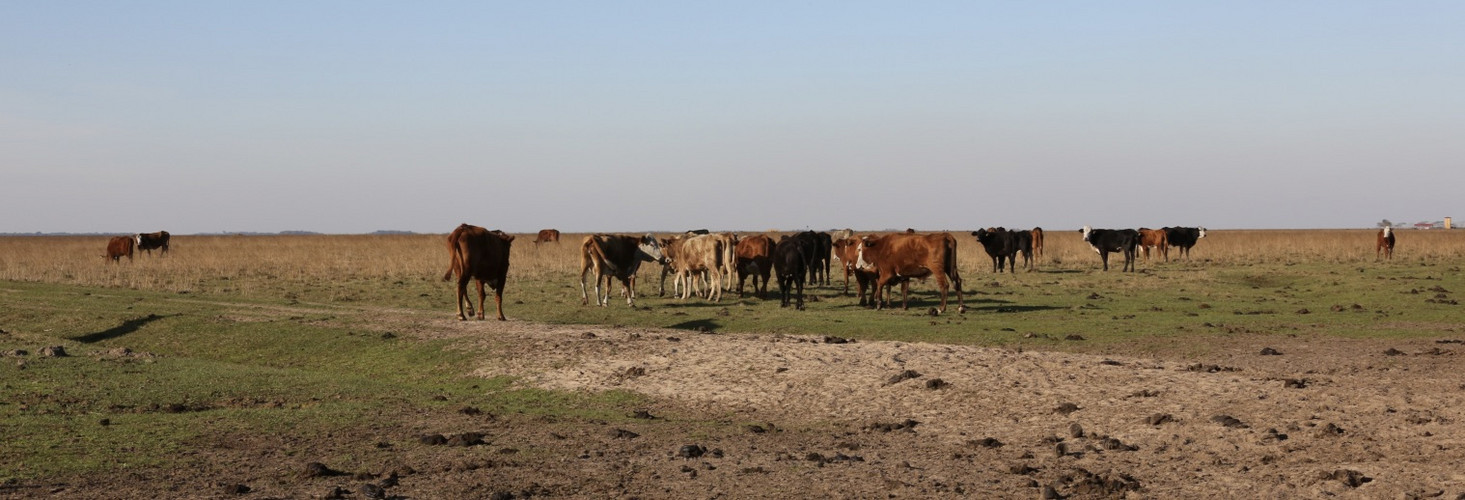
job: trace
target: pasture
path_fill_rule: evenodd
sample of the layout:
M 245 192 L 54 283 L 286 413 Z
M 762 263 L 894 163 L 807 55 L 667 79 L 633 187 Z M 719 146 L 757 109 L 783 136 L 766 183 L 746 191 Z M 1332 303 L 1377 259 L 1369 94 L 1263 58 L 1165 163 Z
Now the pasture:
M 1071 496 L 1402 495 L 1465 492 L 1465 481 L 1448 472 L 1465 454 L 1456 357 L 1465 323 L 1458 301 L 1465 290 L 1465 231 L 1402 231 L 1392 261 L 1375 261 L 1375 230 L 1210 231 L 1187 259 L 1139 259 L 1136 273 L 1106 272 L 1076 231 L 1051 229 L 1036 271 L 997 274 L 969 231 L 954 232 L 968 311 L 932 316 L 934 286 L 915 283 L 910 310 L 861 308 L 845 293 L 837 260 L 830 286 L 811 286 L 805 312 L 778 307 L 774 287 L 765 301 L 729 293 L 721 302 L 656 296 L 660 265 L 642 266 L 635 309 L 613 296 L 610 307 L 580 306 L 579 233 L 534 246 L 534 235 L 519 235 L 513 247 L 503 310 L 510 321 L 456 321 L 452 286 L 440 279 L 449 262 L 443 235 L 335 236 L 174 236 L 168 257 L 142 255 L 114 264 L 103 258 L 106 237 L 0 237 L 0 431 L 0 496 L 310 496 L 499 497 L 1038 496 L 1047 488 Z M 70 357 L 41 356 L 48 346 L 62 346 Z

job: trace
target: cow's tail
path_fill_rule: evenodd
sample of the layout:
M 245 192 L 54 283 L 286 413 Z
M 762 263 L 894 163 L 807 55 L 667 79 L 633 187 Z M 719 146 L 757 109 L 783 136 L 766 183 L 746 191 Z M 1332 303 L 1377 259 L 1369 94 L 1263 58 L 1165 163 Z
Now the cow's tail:
M 460 249 L 459 241 L 463 236 L 463 232 L 467 224 L 463 224 L 456 230 L 448 236 L 447 241 L 450 259 L 450 264 L 449 268 L 442 277 L 442 281 L 450 281 L 455 271 L 462 272 L 464 261 L 464 257 Z

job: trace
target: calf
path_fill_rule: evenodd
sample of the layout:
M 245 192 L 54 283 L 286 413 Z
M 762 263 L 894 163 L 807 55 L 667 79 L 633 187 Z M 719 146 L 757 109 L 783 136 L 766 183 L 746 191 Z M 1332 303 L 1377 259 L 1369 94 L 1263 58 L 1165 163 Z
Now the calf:
M 958 312 L 965 312 L 964 299 L 956 263 L 956 239 L 948 233 L 922 234 L 905 233 L 862 237 L 857 247 L 857 267 L 874 272 L 877 277 L 875 281 L 874 299 L 877 308 L 882 307 L 884 295 L 882 290 L 892 283 L 912 278 L 921 279 L 934 276 L 940 289 L 941 303 L 938 313 L 944 313 L 947 305 L 948 287 L 954 286 L 959 304 Z M 902 309 L 908 308 L 908 301 L 903 296 Z
M 1198 241 L 1206 236 L 1206 228 L 1202 227 L 1166 227 L 1162 228 L 1166 233 L 1167 242 L 1169 246 L 1177 248 L 1181 256 L 1188 258 L 1191 249 Z
M 722 294 L 722 279 L 725 274 L 724 270 L 732 265 L 727 260 L 726 241 L 718 235 L 707 234 L 695 236 L 682 240 L 673 256 L 673 266 L 678 274 L 678 280 L 689 284 L 698 273 L 706 272 L 710 279 L 708 300 L 720 301 Z M 691 286 L 686 286 L 679 298 L 685 299 L 691 296 Z
M 1169 246 L 1167 232 L 1162 229 L 1156 229 L 1138 228 L 1139 240 L 1139 246 L 1146 260 L 1149 258 L 1151 249 L 1154 248 L 1158 253 L 1163 254 L 1166 261 L 1168 262 L 1168 252 Z
M 1381 256 L 1389 260 L 1392 260 L 1392 254 L 1395 244 L 1395 238 L 1391 227 L 1384 227 L 1377 233 L 1376 258 L 1377 261 Z
M 629 306 L 634 306 L 634 291 L 636 274 L 642 262 L 660 262 L 664 260 L 659 242 L 650 234 L 642 236 L 597 234 L 586 237 L 582 244 L 582 269 L 580 273 L 580 282 L 582 290 L 582 305 L 588 305 L 588 295 L 584 279 L 587 272 L 594 270 L 595 276 L 595 292 L 597 296 L 597 306 L 608 306 L 610 291 L 610 281 L 612 277 L 620 281 L 623 293 Z M 604 276 L 606 285 L 605 296 L 601 295 L 601 280 Z
M 450 267 L 443 277 L 444 282 L 450 280 L 453 274 L 457 274 L 456 294 L 459 320 L 465 320 L 474 314 L 472 300 L 467 295 L 467 285 L 470 280 L 476 281 L 478 296 L 477 320 L 485 320 L 485 282 L 493 290 L 497 309 L 497 320 L 506 320 L 502 310 L 502 297 L 509 265 L 510 246 L 515 237 L 499 231 L 489 231 L 481 227 L 461 223 L 446 239 L 450 254 Z M 467 306 L 465 315 L 465 301 Z
M 766 297 L 768 283 L 772 273 L 773 241 L 766 235 L 755 235 L 740 239 L 735 246 L 735 266 L 737 273 L 737 289 L 739 298 L 743 297 L 744 284 L 748 276 L 753 276 L 753 290 L 760 300 Z M 758 285 L 760 275 L 762 280 L 762 289 Z
M 1139 240 L 1139 233 L 1132 229 L 1115 230 L 1103 229 L 1094 229 L 1086 225 L 1080 230 L 1083 235 L 1083 240 L 1088 243 L 1101 257 L 1104 271 L 1108 270 L 1107 261 L 1109 252 L 1122 252 L 1125 260 L 1123 271 L 1133 272 L 1135 256 Z
M 796 302 L 795 309 L 804 310 L 803 289 L 805 282 L 811 244 L 808 240 L 795 236 L 791 237 L 784 235 L 773 249 L 773 261 L 774 271 L 777 278 L 780 293 L 781 307 L 788 307 L 792 297 Z
M 1043 255 L 1044 243 L 1044 235 L 1041 227 L 1035 227 L 1030 231 L 1032 244 L 1032 249 L 1034 253 L 1035 260 Z
M 107 246 L 106 251 L 105 258 L 109 259 L 115 263 L 120 263 L 120 258 L 124 256 L 131 261 L 133 257 L 136 240 L 136 236 L 118 236 L 110 239 Z

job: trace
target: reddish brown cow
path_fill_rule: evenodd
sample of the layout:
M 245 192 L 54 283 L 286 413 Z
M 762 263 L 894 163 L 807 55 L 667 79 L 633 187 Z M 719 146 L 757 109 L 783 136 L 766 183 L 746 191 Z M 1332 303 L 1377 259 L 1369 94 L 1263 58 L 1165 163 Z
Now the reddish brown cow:
M 1395 244 L 1395 238 L 1391 227 L 1385 227 L 1379 231 L 1377 235 L 1376 256 L 1376 261 L 1381 256 L 1390 260 L 1392 259 L 1392 254 Z
M 938 313 L 945 313 L 949 286 L 954 286 L 958 300 L 958 313 L 965 313 L 964 298 L 956 263 L 957 241 L 951 234 L 943 232 L 931 234 L 890 234 L 882 236 L 866 236 L 860 239 L 857 249 L 857 267 L 876 273 L 874 300 L 877 308 L 883 306 L 883 289 L 891 283 L 912 278 L 920 279 L 935 276 L 940 291 L 941 303 Z M 907 299 L 903 297 L 902 309 L 908 307 Z
M 534 244 L 545 242 L 553 242 L 558 243 L 560 238 L 560 231 L 553 229 L 543 229 L 538 232 Z
M 497 230 L 490 231 L 478 226 L 462 224 L 451 233 L 447 239 L 451 262 L 450 267 L 443 277 L 444 282 L 450 280 L 453 274 L 458 274 L 456 290 L 459 320 L 465 320 L 474 313 L 471 298 L 467 297 L 467 285 L 470 279 L 476 281 L 478 296 L 477 320 L 485 319 L 485 282 L 493 289 L 497 308 L 497 320 L 505 320 L 502 308 L 502 295 L 509 263 L 510 246 L 515 237 Z M 464 306 L 465 298 L 467 303 L 467 315 Z
M 1043 255 L 1044 237 L 1042 227 L 1036 227 L 1031 230 L 1032 249 L 1034 258 L 1035 261 Z
M 1146 260 L 1150 257 L 1150 251 L 1152 247 L 1159 253 L 1163 255 L 1166 261 L 1168 261 L 1168 253 L 1169 247 L 1167 233 L 1164 229 L 1156 229 L 1140 228 L 1138 230 L 1140 239 L 1139 242 L 1143 255 Z
M 867 301 L 866 291 L 874 283 L 877 276 L 875 272 L 862 269 L 857 266 L 858 254 L 860 239 L 851 237 L 833 241 L 833 250 L 836 258 L 841 261 L 845 276 L 845 287 L 842 293 L 847 294 L 849 290 L 849 282 L 851 274 L 856 278 L 858 302 L 860 306 L 874 306 L 873 300 Z M 908 285 L 908 281 L 902 281 L 904 291 Z
M 135 237 L 131 236 L 118 236 L 110 239 L 107 246 L 105 257 L 115 262 L 120 262 L 121 257 L 126 256 L 129 260 L 133 260 L 135 241 Z
M 770 238 L 764 235 L 754 235 L 740 239 L 735 246 L 735 264 L 738 282 L 737 287 L 739 299 L 743 297 L 744 284 L 748 276 L 753 276 L 753 290 L 760 300 L 766 297 L 768 282 L 772 272 L 772 253 L 774 244 Z M 761 276 L 762 282 L 761 289 L 758 283 Z

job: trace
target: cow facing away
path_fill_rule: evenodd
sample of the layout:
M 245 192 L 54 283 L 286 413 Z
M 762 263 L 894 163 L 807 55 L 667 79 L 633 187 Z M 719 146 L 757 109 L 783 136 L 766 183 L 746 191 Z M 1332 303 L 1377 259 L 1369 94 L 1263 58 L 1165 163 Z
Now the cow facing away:
M 1080 231 L 1085 242 L 1089 243 L 1092 249 L 1101 256 L 1104 271 L 1108 270 L 1107 262 L 1109 253 L 1116 252 L 1122 253 L 1125 260 L 1123 271 L 1133 272 L 1135 266 L 1134 262 L 1139 241 L 1139 233 L 1132 229 L 1115 230 L 1107 229 L 1093 229 L 1089 226 L 1085 225 Z
M 1198 241 L 1206 236 L 1206 228 L 1202 227 L 1164 227 L 1168 245 L 1177 249 L 1180 255 L 1188 259 L 1190 254 L 1190 249 L 1199 242 Z
M 537 233 L 536 238 L 533 242 L 536 246 L 540 243 L 558 243 L 560 239 L 560 231 L 553 229 L 543 229 Z
M 934 276 L 940 291 L 941 303 L 937 314 L 946 312 L 948 288 L 954 286 L 959 305 L 958 312 L 965 313 L 964 298 L 956 262 L 957 241 L 950 233 L 918 234 L 909 233 L 862 237 L 857 247 L 857 267 L 876 273 L 874 299 L 877 309 L 883 306 L 884 288 L 895 282 L 910 279 L 923 279 Z M 902 309 L 908 308 L 907 297 L 902 297 Z
M 124 256 L 131 260 L 133 259 L 134 249 L 136 242 L 136 236 L 118 236 L 110 239 L 107 246 L 105 257 L 115 263 L 120 263 L 120 258 Z
M 629 306 L 634 306 L 636 274 L 642 262 L 662 262 L 664 259 L 659 242 L 650 233 L 643 236 L 597 234 L 587 236 L 582 243 L 582 269 L 580 273 L 580 283 L 582 290 L 582 305 L 588 305 L 588 295 L 585 283 L 586 272 L 594 271 L 597 306 L 608 306 L 610 294 L 610 281 L 613 277 L 621 283 L 623 293 Z M 601 295 L 601 277 L 605 278 L 605 295 Z
M 138 250 L 147 251 L 150 256 L 153 249 L 160 249 L 162 255 L 166 255 L 169 250 L 169 246 L 170 234 L 166 231 L 158 231 L 160 232 L 138 234 L 134 236 L 136 244 Z
M 446 238 L 450 256 L 450 267 L 443 277 L 444 282 L 450 280 L 455 273 L 458 277 L 456 287 L 456 293 L 459 321 L 474 315 L 472 299 L 467 296 L 467 285 L 470 280 L 476 281 L 478 296 L 477 320 L 485 320 L 485 283 L 493 290 L 497 309 L 497 320 L 505 320 L 502 308 L 502 296 L 506 280 L 511 244 L 515 237 L 497 230 L 490 231 L 485 228 L 462 223 Z
M 1376 261 L 1381 257 L 1390 260 L 1392 259 L 1392 255 L 1396 240 L 1391 227 L 1384 227 L 1377 233 L 1376 256 Z
M 781 303 L 781 307 L 788 307 L 792 298 L 795 302 L 796 309 L 803 310 L 803 290 L 812 247 L 818 244 L 796 235 L 791 237 L 785 234 L 775 246 L 773 252 L 773 264 L 779 287 Z
M 765 299 L 769 280 L 772 273 L 773 243 L 770 237 L 763 235 L 754 235 L 739 239 L 735 247 L 735 266 L 737 274 L 737 288 L 739 299 L 744 296 L 744 287 L 746 280 L 749 276 L 753 276 L 753 290 L 759 299 Z M 759 286 L 759 277 L 763 280 L 761 290 Z
M 1162 254 L 1167 262 L 1169 248 L 1167 231 L 1160 229 L 1155 229 L 1141 228 L 1137 230 L 1140 239 L 1139 245 L 1145 259 L 1148 260 L 1151 249 L 1155 249 L 1157 253 Z
M 1044 252 L 1044 234 L 1041 227 L 1035 227 L 1030 231 L 1031 237 L 1031 245 L 1035 261 L 1041 258 Z
M 672 258 L 672 266 L 677 272 L 677 280 L 688 285 L 704 272 L 709 279 L 709 300 L 720 301 L 722 294 L 722 279 L 726 274 L 725 270 L 731 267 L 730 256 L 728 245 L 729 239 L 715 234 L 691 236 L 680 241 Z M 679 298 L 686 299 L 692 295 L 691 286 L 685 286 Z

